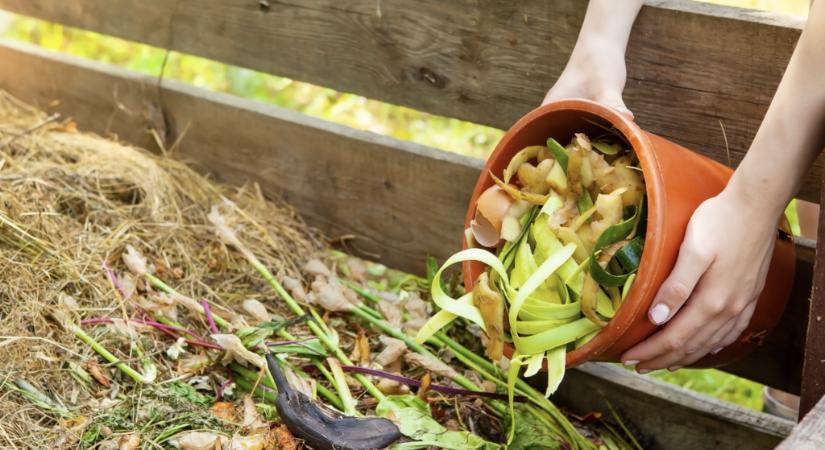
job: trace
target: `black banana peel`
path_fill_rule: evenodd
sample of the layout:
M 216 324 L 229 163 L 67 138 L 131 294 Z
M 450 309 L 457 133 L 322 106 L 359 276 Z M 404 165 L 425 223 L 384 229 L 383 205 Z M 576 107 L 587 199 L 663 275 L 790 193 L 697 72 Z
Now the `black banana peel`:
M 316 450 L 368 450 L 385 448 L 400 438 L 401 434 L 396 425 L 388 419 L 375 417 L 361 418 L 346 416 L 312 401 L 309 397 L 293 388 L 286 379 L 275 357 L 268 353 L 266 357 L 269 369 L 273 377 L 278 391 L 276 407 L 282 421 L 294 436 L 305 441 L 310 446 Z

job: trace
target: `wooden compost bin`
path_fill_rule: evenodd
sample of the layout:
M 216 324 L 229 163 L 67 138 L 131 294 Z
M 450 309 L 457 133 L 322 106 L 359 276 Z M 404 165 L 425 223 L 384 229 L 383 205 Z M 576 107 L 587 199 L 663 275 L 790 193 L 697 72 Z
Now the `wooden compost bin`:
M 442 115 L 505 128 L 538 103 L 560 73 L 575 42 L 587 2 L 583 0 L 472 1 L 330 0 L 146 0 L 139 2 L 120 0 L 0 0 L 1 9 L 309 82 Z M 280 195 L 330 236 L 353 234 L 359 236 L 349 248 L 406 271 L 421 272 L 426 254 L 444 258 L 459 248 L 466 204 L 483 162 L 319 120 L 275 107 L 151 77 L 9 41 L 0 41 L 0 87 L 22 99 L 75 118 L 83 128 L 149 148 L 156 148 L 149 128 L 170 141 L 184 134 L 182 156 L 221 181 L 240 183 L 254 179 L 266 193 Z M 625 97 L 641 126 L 733 166 L 741 160 L 765 112 L 803 25 L 799 20 L 679 0 L 652 1 L 641 11 L 627 52 L 628 79 Z M 780 448 L 825 448 L 825 403 L 819 403 L 800 425 L 713 399 L 605 364 L 589 364 L 570 372 L 553 401 L 577 411 L 604 410 L 608 400 L 661 449 L 774 449 L 793 431 Z M 816 242 L 797 242 L 798 267 L 793 299 L 779 327 L 755 353 L 723 370 L 787 391 L 802 394 L 803 412 L 812 408 L 821 397 L 825 381 L 825 328 L 818 322 L 825 313 L 825 264 L 816 257 Z M 816 202 L 820 199 L 823 161 L 820 157 L 806 176 L 799 197 Z M 724 126 L 731 151 L 728 162 L 720 121 Z

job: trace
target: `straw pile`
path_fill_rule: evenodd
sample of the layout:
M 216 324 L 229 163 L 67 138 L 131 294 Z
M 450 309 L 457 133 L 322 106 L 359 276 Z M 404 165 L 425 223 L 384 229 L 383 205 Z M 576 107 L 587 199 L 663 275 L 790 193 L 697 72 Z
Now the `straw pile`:
M 427 290 L 433 282 L 329 251 L 320 237 L 284 203 L 265 199 L 256 186 L 233 188 L 216 185 L 178 161 L 77 131 L 73 122 L 47 115 L 0 92 L 0 448 L 112 448 L 255 449 L 296 448 L 302 444 L 278 418 L 272 402 L 276 391 L 262 369 L 264 348 L 281 356 L 291 380 L 288 385 L 349 415 L 381 415 L 397 422 L 405 439 L 441 448 L 498 448 L 510 425 L 517 431 L 509 448 L 632 448 L 618 415 L 612 424 L 598 419 L 599 414 L 569 419 L 531 385 L 516 383 L 521 404 L 507 410 L 504 370 L 479 355 L 478 332 L 459 325 L 438 333 L 425 347 L 410 338 L 429 317 Z M 461 290 L 454 281 L 449 290 Z
M 123 393 L 109 392 L 102 399 L 76 381 L 77 372 L 69 362 L 94 372 L 96 353 L 58 325 L 48 313 L 63 302 L 79 317 L 123 317 L 135 310 L 115 288 L 103 267 L 110 266 L 122 275 L 125 271 L 120 257 L 129 244 L 147 256 L 153 272 L 196 299 L 205 298 L 228 319 L 248 297 L 262 299 L 262 280 L 216 239 L 206 216 L 214 204 L 222 204 L 228 219 L 246 218 L 238 232 L 276 276 L 300 277 L 299 267 L 323 248 L 318 234 L 307 227 L 290 207 L 282 203 L 265 200 L 255 186 L 237 189 L 216 185 L 178 161 L 92 135 L 78 133 L 71 121 L 56 120 L 0 91 L 0 362 L 0 447 L 27 447 L 35 445 L 75 446 L 79 437 L 72 435 L 73 426 L 80 430 L 84 424 L 67 421 L 56 426 L 53 419 L 61 414 L 47 414 L 13 389 L 20 380 L 51 396 L 59 412 L 61 404 L 92 415 L 114 404 Z M 121 345 L 108 348 L 137 367 L 134 355 Z M 158 344 L 141 341 L 143 353 L 162 352 L 170 343 Z M 174 367 L 158 367 L 158 379 L 166 379 Z M 278 308 L 277 303 L 268 301 L 269 308 Z

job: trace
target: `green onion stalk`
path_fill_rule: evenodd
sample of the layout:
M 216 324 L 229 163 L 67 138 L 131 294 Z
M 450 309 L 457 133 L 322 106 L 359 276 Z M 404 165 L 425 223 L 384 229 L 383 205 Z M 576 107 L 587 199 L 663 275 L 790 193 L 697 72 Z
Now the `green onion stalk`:
M 236 363 L 231 363 L 230 367 L 235 372 L 245 378 L 246 384 L 242 382 L 237 384 L 246 390 L 251 392 L 251 386 L 248 381 L 254 382 L 258 377 L 258 373 L 250 370 Z M 146 280 L 154 287 L 170 295 L 181 295 L 179 292 L 159 278 L 148 273 L 143 273 Z M 332 403 L 334 407 L 340 410 L 344 407 L 340 398 L 334 393 L 322 385 L 318 385 L 318 393 Z M 312 362 L 327 379 L 334 385 L 336 385 L 336 380 L 326 367 L 319 361 L 314 358 L 309 358 Z M 159 312 L 155 314 L 155 319 L 162 323 L 182 329 L 185 327 L 180 323 L 164 316 Z M 231 324 L 213 311 L 211 314 L 212 318 L 217 326 L 227 331 L 231 329 Z M 276 332 L 285 339 L 293 341 L 298 339 L 283 328 Z M 276 390 L 274 382 L 269 375 L 262 380 L 270 382 L 266 386 Z M 272 395 L 264 396 L 268 401 Z M 205 310 L 201 308 L 200 312 L 205 315 Z M 302 370 L 301 374 L 306 375 Z
M 222 241 L 238 250 L 253 267 L 270 285 L 285 302 L 291 311 L 298 316 L 304 316 L 306 312 L 285 289 L 268 269 L 249 248 L 244 245 L 227 225 L 217 209 L 213 208 L 208 218 L 215 225 L 217 233 Z M 320 326 L 318 321 L 312 320 L 307 322 L 308 327 L 339 362 L 345 365 L 353 365 L 353 363 L 341 349 Z M 365 388 L 367 392 L 380 402 L 387 398 L 366 376 L 359 374 L 354 374 L 354 378 Z
M 542 410 L 537 409 L 531 405 L 527 409 L 538 419 L 558 434 L 563 430 L 570 439 L 570 444 L 577 448 L 594 448 L 593 444 L 581 435 L 558 408 L 543 395 L 519 377 L 516 382 L 516 393 L 527 398 Z M 498 367 L 488 360 L 478 355 L 451 338 L 444 331 L 439 331 L 428 341 L 439 348 L 448 347 L 462 363 L 479 373 L 482 377 L 506 389 L 507 385 Z M 427 348 L 417 342 L 411 337 L 382 319 L 380 313 L 366 305 L 360 305 L 351 311 L 355 315 L 364 319 L 377 327 L 388 335 L 404 342 L 412 350 L 422 354 L 435 357 Z M 381 300 L 355 283 L 345 282 L 348 286 L 365 299 L 377 304 Z M 482 389 L 470 380 L 459 374 L 453 381 L 467 389 L 480 391 Z M 501 401 L 491 400 L 490 405 L 499 416 L 506 416 L 507 408 Z

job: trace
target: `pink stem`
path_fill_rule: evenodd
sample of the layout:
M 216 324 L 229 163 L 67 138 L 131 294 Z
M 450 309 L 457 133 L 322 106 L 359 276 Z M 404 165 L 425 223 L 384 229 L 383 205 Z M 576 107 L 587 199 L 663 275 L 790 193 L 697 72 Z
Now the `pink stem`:
M 124 300 L 128 300 L 128 295 L 124 287 L 117 276 L 113 269 L 112 270 L 104 260 L 102 266 L 105 272 L 112 283 L 121 295 Z
M 223 350 L 221 346 L 209 342 L 197 335 L 185 329 L 160 323 L 152 320 L 136 319 L 128 319 L 132 322 L 152 327 L 175 339 L 179 338 L 181 333 L 189 334 L 196 339 L 184 339 L 189 344 L 212 349 Z M 109 318 L 93 318 L 79 321 L 81 325 L 112 324 L 113 320 Z
M 216 324 L 213 317 L 209 303 L 206 299 L 202 299 L 201 303 L 204 309 L 204 313 L 210 328 L 213 334 L 218 334 L 220 333 Z

